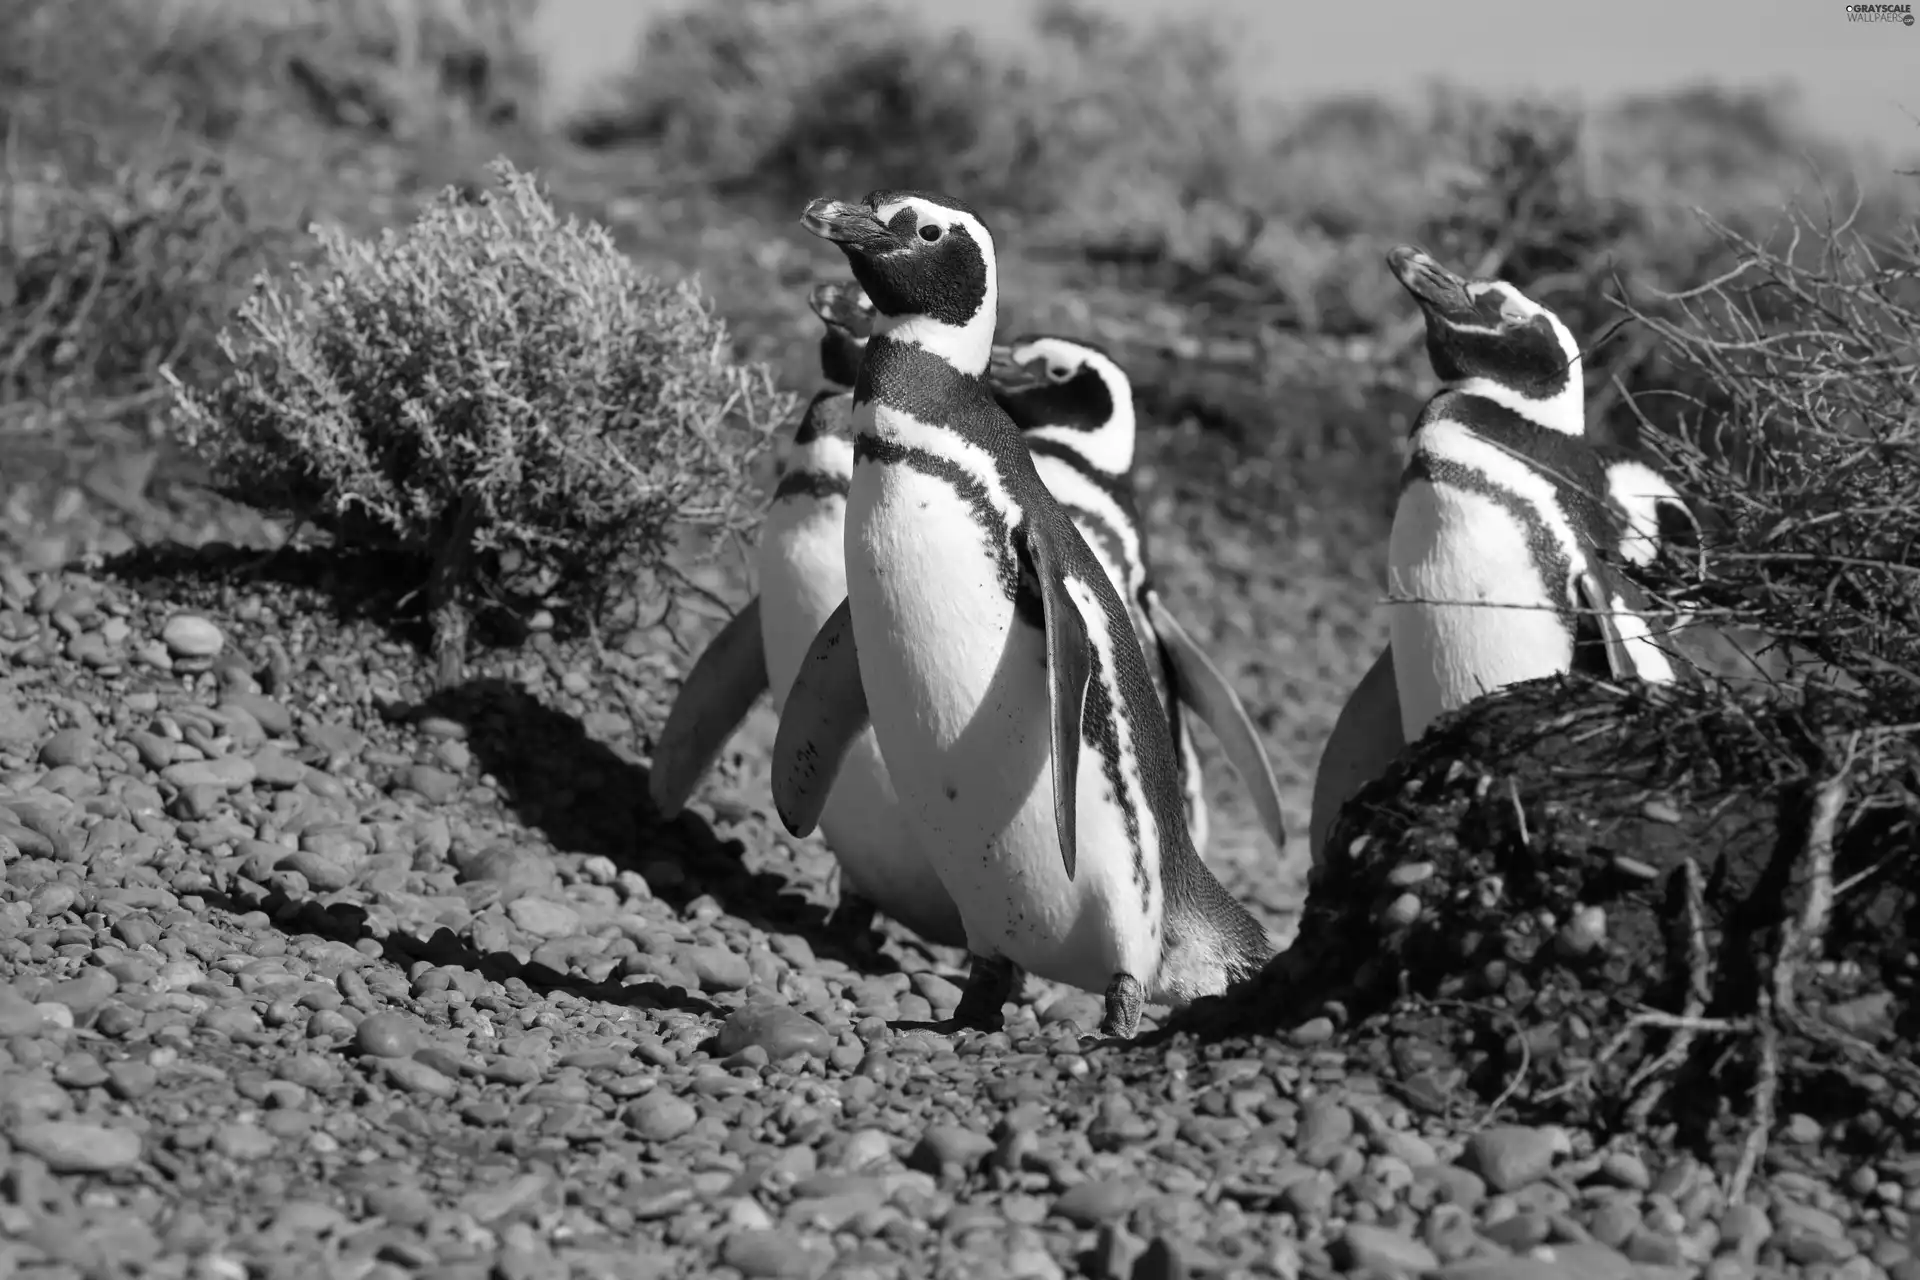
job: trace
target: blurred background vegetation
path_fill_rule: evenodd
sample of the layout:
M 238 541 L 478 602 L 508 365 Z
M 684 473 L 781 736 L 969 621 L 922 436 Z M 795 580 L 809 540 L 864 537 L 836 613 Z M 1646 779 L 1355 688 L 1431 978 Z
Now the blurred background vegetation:
M 1230 35 L 1197 20 L 1123 25 L 1084 0 L 1040 0 L 1029 37 L 1002 46 L 922 21 L 912 6 L 823 0 L 713 0 L 655 20 L 616 81 L 556 114 L 529 38 L 533 0 L 0 0 L 0 133 L 6 149 L 0 235 L 0 476 L 18 488 L 35 469 L 131 455 L 143 514 L 193 479 L 157 437 L 156 368 L 169 359 L 188 381 L 258 267 L 311 253 L 316 218 L 362 233 L 403 221 L 445 184 L 475 185 L 495 154 L 538 171 L 563 209 L 600 220 L 641 263 L 670 277 L 697 270 L 729 321 L 743 357 L 772 361 L 803 392 L 815 374 L 806 285 L 843 267 L 793 225 L 804 199 L 895 184 L 952 189 L 990 213 L 1003 250 L 1003 324 L 1088 334 L 1114 347 L 1134 376 L 1143 412 L 1142 481 L 1176 596 L 1261 591 L 1283 626 L 1216 617 L 1214 640 L 1261 639 L 1233 671 L 1279 707 L 1346 686 L 1381 638 L 1375 607 L 1402 437 L 1430 382 L 1416 317 L 1381 263 L 1389 245 L 1415 240 L 1460 268 L 1517 279 L 1592 342 L 1623 316 L 1618 298 L 1654 317 L 1671 313 L 1659 293 L 1711 279 L 1735 251 L 1693 211 L 1703 205 L 1730 231 L 1792 257 L 1824 252 L 1817 236 L 1790 241 L 1789 205 L 1836 210 L 1870 241 L 1909 238 L 1919 182 L 1812 132 L 1787 96 L 1691 88 L 1583 108 L 1441 86 L 1404 102 L 1349 96 L 1283 107 L 1253 106 L 1237 86 Z M 1642 322 L 1620 329 L 1587 362 L 1595 421 L 1625 439 L 1642 417 L 1671 430 L 1732 401 Z M 1322 727 L 1306 722 L 1288 772 L 1310 771 Z M 209 515 L 197 536 L 234 536 Z

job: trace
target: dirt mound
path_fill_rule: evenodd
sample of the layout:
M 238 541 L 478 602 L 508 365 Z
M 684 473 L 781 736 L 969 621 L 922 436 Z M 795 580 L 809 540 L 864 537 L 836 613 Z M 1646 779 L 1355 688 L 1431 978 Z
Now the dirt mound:
M 1648 1131 L 1717 1154 L 1741 1185 L 1751 1176 L 1776 1113 L 1810 1114 L 1875 1150 L 1912 1146 L 1920 1083 L 1915 1061 L 1915 903 L 1920 884 L 1920 747 L 1912 733 L 1875 727 L 1868 705 L 1835 695 L 1793 700 L 1702 689 L 1621 687 L 1570 676 L 1520 684 L 1447 718 L 1342 810 L 1312 887 L 1297 943 L 1249 990 L 1195 1009 L 1184 1028 L 1206 1037 L 1276 1030 L 1312 1042 L 1332 1023 L 1347 1048 L 1431 1108 L 1509 1106 L 1530 1120 Z

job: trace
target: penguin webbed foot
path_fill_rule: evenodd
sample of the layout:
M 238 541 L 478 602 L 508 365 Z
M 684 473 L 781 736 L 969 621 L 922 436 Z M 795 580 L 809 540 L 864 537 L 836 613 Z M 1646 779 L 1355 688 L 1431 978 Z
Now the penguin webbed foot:
M 1139 980 L 1124 971 L 1115 974 L 1105 991 L 1105 1014 L 1099 1031 L 1102 1037 L 1131 1041 L 1137 1031 L 1145 1001 L 1145 992 Z
M 826 924 L 829 936 L 840 941 L 854 951 L 862 953 L 876 953 L 879 948 L 879 940 L 874 934 L 877 912 L 875 904 L 861 895 L 843 888 L 837 905 L 829 915 Z
M 987 957 L 976 954 L 971 956 L 970 969 L 962 997 L 955 1009 L 951 1024 L 954 1029 L 973 1029 L 991 1033 L 1004 1028 L 1003 1006 L 1012 998 L 1019 974 L 1015 963 L 1004 957 Z

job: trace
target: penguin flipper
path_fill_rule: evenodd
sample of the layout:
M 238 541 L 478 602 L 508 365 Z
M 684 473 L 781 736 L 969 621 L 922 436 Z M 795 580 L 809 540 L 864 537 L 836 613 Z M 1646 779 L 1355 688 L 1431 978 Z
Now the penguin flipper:
M 760 696 L 769 686 L 762 641 L 759 600 L 756 595 L 728 621 L 701 653 L 681 685 L 655 747 L 649 772 L 649 793 L 655 807 L 668 821 L 679 815 L 700 780 Z
M 787 830 L 796 837 L 808 836 L 815 828 L 852 741 L 870 723 L 869 706 L 861 679 L 851 622 L 850 601 L 843 599 L 812 640 L 785 702 L 773 747 L 771 787 L 776 809 Z
M 1309 833 L 1311 865 L 1320 865 L 1335 820 L 1343 804 L 1362 787 L 1384 773 L 1405 746 L 1392 650 L 1389 644 L 1356 686 L 1339 714 L 1322 753 L 1315 775 Z
M 1196 711 L 1217 736 L 1229 760 L 1249 792 L 1263 826 L 1278 850 L 1286 846 L 1285 822 L 1278 785 L 1263 744 L 1243 704 L 1227 680 L 1152 589 L 1144 593 L 1150 622 L 1158 639 L 1171 657 L 1179 686 L 1176 696 Z
M 1077 786 L 1085 695 L 1091 675 L 1091 645 L 1086 623 L 1066 586 L 1066 571 L 1049 536 L 1029 525 L 1025 541 L 1042 604 L 1046 637 L 1052 748 L 1052 775 L 1057 829 L 1065 869 L 1070 882 L 1077 871 Z
M 1609 591 L 1607 580 L 1591 568 L 1575 572 L 1572 585 L 1576 614 L 1574 632 L 1574 670 L 1618 680 L 1633 678 L 1638 672 L 1620 625 L 1619 613 L 1625 607 L 1616 592 Z

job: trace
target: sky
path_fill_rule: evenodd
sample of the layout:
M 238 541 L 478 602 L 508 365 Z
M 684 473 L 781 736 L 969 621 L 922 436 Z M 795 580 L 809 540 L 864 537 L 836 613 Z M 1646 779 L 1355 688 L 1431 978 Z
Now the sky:
M 1867 142 L 1899 156 L 1920 155 L 1920 23 L 1853 23 L 1835 0 L 1618 0 L 1562 5 L 1527 0 L 1369 0 L 1356 4 L 1305 4 L 1268 0 L 1098 0 L 1097 7 L 1128 18 L 1210 11 L 1229 26 L 1245 56 L 1248 92 L 1285 101 L 1354 90 L 1393 93 L 1439 77 L 1492 89 L 1533 89 L 1603 100 L 1614 94 L 1704 81 L 1734 87 L 1794 84 L 1815 123 L 1843 138 Z M 687 0 L 544 0 L 543 22 L 558 79 L 580 85 L 629 61 L 636 36 L 647 21 Z M 917 2 L 931 21 L 964 22 L 991 38 L 1018 39 L 1033 0 L 969 0 L 959 7 Z

